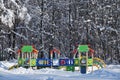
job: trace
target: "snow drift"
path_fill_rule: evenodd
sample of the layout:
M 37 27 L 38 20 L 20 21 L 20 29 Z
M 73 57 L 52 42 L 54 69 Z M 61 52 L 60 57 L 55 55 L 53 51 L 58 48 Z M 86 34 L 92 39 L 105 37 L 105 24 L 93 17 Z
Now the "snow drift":
M 8 70 L 6 69 L 9 67 L 16 64 L 16 61 L 12 62 L 13 61 L 7 62 L 9 61 L 1 61 L 0 64 L 0 80 L 119 80 L 120 78 L 120 65 L 108 65 L 107 68 L 99 70 L 94 71 L 93 73 L 85 74 L 81 74 L 80 72 L 76 71 L 75 72 L 65 71 L 55 69 L 45 68 L 37 70 L 30 69 L 32 68 L 26 69 L 21 67 L 16 69 Z

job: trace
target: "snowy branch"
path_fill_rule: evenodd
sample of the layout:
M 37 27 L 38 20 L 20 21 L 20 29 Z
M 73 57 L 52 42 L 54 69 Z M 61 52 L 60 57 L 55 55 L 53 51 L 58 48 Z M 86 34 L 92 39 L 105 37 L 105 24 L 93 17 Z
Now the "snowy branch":
M 24 40 L 28 40 L 28 38 L 23 35 L 16 32 L 12 30 L 11 32 L 18 36 L 23 38 Z
M 27 8 L 23 6 L 20 5 L 18 5 L 18 3 L 15 0 L 10 0 L 11 2 L 7 2 L 8 4 L 6 7 L 5 3 L 3 3 L 3 0 L 0 2 L 0 11 L 3 11 L 1 12 L 0 19 L 2 23 L 8 26 L 11 28 L 12 28 L 15 22 L 15 20 L 17 18 L 21 20 L 25 20 L 25 23 L 28 24 L 28 22 L 30 21 L 31 18 L 30 15 L 27 13 Z M 15 5 L 16 7 L 14 7 L 14 9 L 11 9 L 11 8 L 7 8 L 7 6 L 9 6 L 9 4 L 12 4 Z M 11 3 L 12 2 L 12 3 Z M 17 9 L 17 10 L 16 10 Z
M 108 42 L 109 45 L 116 42 L 116 41 L 120 41 L 120 39 L 116 40 L 113 40 Z

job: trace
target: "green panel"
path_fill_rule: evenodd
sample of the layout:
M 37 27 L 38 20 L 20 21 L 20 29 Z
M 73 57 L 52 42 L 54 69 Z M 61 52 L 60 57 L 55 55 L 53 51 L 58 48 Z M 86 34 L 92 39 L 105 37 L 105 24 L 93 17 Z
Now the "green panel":
M 92 66 L 93 64 L 93 59 L 91 58 L 89 59 L 88 60 L 88 66 Z
M 78 48 L 78 52 L 88 52 L 89 50 L 89 49 L 88 45 L 79 45 Z
M 23 46 L 21 50 L 23 52 L 21 53 L 28 52 L 29 53 L 33 51 L 33 47 L 31 46 Z
M 74 59 L 74 66 L 79 66 L 79 59 Z
M 66 69 L 66 71 L 74 71 L 75 70 L 74 66 L 67 66 Z
M 18 60 L 18 65 L 21 66 L 24 64 L 24 59 L 20 58 Z
M 31 59 L 30 62 L 30 66 L 36 66 L 36 59 Z

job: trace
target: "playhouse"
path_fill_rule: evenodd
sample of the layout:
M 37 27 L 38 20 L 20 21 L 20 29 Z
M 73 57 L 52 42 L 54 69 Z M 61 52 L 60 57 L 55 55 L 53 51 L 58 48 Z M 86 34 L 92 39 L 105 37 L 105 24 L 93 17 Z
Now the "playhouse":
M 17 51 L 18 55 L 18 65 L 20 66 L 27 67 L 36 66 L 36 60 L 38 56 L 38 50 L 36 50 L 33 46 L 27 45 L 25 46 L 24 46 L 20 49 Z

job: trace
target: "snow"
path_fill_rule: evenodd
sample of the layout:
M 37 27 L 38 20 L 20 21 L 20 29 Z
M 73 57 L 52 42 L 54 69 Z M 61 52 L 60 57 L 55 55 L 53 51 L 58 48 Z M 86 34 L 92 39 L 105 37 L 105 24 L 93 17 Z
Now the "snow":
M 14 4 L 15 5 L 19 8 L 20 6 L 14 1 L 16 0 L 11 0 Z
M 29 39 L 22 34 L 16 33 L 16 32 L 12 30 L 12 32 L 18 36 L 23 38 L 23 39 L 27 40 Z
M 120 65 L 108 65 L 105 69 L 97 70 L 92 73 L 86 74 L 82 74 L 78 71 L 73 72 L 69 71 L 65 71 L 56 69 L 46 68 L 36 70 L 30 69 L 32 68 L 26 69 L 21 67 L 16 69 L 8 70 L 7 71 L 8 67 L 9 67 L 16 64 L 17 61 L 1 61 L 0 64 L 0 80 L 119 80 L 120 78 Z
M 98 30 L 99 28 L 101 32 L 102 31 L 106 29 L 106 28 L 101 26 L 97 26 Z
M 24 20 L 24 18 L 27 14 L 27 8 L 23 6 L 23 7 L 20 8 L 18 17 L 22 20 Z
M 107 9 L 108 8 L 112 7 L 110 5 L 106 5 Z
M 30 22 L 31 18 L 31 17 L 27 12 L 27 15 L 25 17 L 25 24 L 28 24 Z
M 7 52 L 16 52 L 10 48 L 6 48 Z
M 14 11 L 6 8 L 3 2 L 3 0 L 0 2 L 0 8 L 3 9 L 3 13 L 0 17 L 2 23 L 9 26 L 11 28 L 13 25 L 15 19 L 13 18 L 15 18 Z
M 117 34 L 119 34 L 117 30 L 118 29 L 115 29 L 111 27 L 110 27 L 105 28 L 109 31 L 113 31 Z
M 8 4 L 11 2 L 13 6 L 14 5 L 15 5 L 14 9 L 10 9 L 9 7 L 9 9 L 6 7 L 4 2 L 2 1 L 4 0 L 1 0 L 0 3 L 0 10 L 1 12 L 0 19 L 2 23 L 10 27 L 11 28 L 12 28 L 15 22 L 15 18 L 17 18 L 21 20 L 21 21 L 24 20 L 26 21 L 24 21 L 27 25 L 31 19 L 31 17 L 28 13 L 28 11 L 26 7 L 24 6 L 18 5 L 18 3 L 14 0 L 10 0 L 10 2 Z
M 89 19 L 87 20 L 83 21 L 85 22 L 90 22 L 92 20 Z
M 9 26 L 11 28 L 13 25 L 14 19 L 15 21 L 14 16 L 14 12 L 12 10 L 8 9 L 7 9 L 5 10 L 4 10 L 3 14 L 1 16 L 1 20 L 4 24 Z
M 0 7 L 1 9 L 5 9 L 3 2 L 3 0 L 1 0 L 0 3 Z
M 18 63 L 17 62 L 15 59 L 14 62 L 12 61 L 7 62 L 9 61 L 1 61 L 0 64 L 0 72 L 2 70 L 6 70 L 10 67 Z

